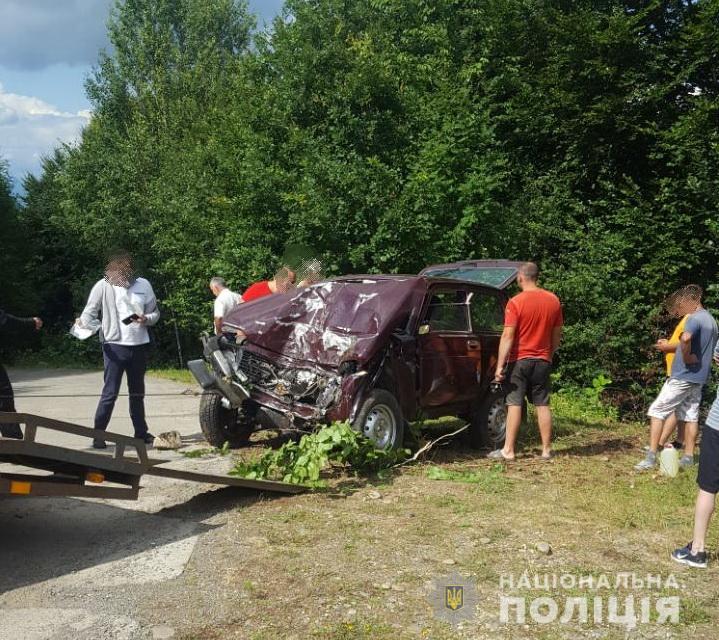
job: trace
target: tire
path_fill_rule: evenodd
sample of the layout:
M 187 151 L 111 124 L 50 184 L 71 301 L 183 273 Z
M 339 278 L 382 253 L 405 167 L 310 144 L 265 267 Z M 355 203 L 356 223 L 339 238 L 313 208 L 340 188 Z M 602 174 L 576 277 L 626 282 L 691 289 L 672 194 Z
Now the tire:
M 254 428 L 250 421 L 243 420 L 237 409 L 227 409 L 222 404 L 223 396 L 215 391 L 204 391 L 201 397 L 199 412 L 199 420 L 202 433 L 209 444 L 214 447 L 222 447 L 227 441 L 232 449 L 246 445 Z
M 399 405 L 394 395 L 383 389 L 372 390 L 362 404 L 352 425 L 354 429 L 374 441 L 378 449 L 400 449 L 403 444 L 405 422 Z
M 471 415 L 470 427 L 466 433 L 465 441 L 471 448 L 478 449 L 488 448 L 493 449 L 503 448 L 506 434 L 506 418 L 507 414 L 504 395 L 489 394 L 482 402 L 477 410 Z

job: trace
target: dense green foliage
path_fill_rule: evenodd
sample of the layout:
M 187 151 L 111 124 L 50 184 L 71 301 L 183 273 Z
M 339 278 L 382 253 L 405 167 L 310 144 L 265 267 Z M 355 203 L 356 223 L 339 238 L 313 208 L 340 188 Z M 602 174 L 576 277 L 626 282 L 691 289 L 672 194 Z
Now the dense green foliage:
M 313 244 L 332 272 L 415 272 L 429 263 L 473 257 L 536 259 L 544 270 L 544 282 L 563 298 L 568 326 L 561 361 L 562 380 L 583 385 L 603 371 L 619 385 L 641 384 L 659 369 L 659 358 L 648 349 L 662 327 L 661 302 L 667 293 L 686 281 L 709 285 L 716 281 L 719 234 L 719 0 L 291 0 L 268 32 L 258 33 L 244 4 L 231 0 L 126 0 L 117 4 L 109 26 L 114 53 L 102 57 L 87 87 L 95 112 L 77 147 L 61 149 L 46 162 L 42 176 L 27 179 L 24 221 L 32 230 L 38 286 L 51 316 L 67 320 L 78 310 L 110 244 L 127 246 L 141 255 L 167 313 L 158 333 L 164 353 L 174 339 L 173 316 L 187 345 L 209 321 L 208 277 L 222 274 L 237 290 L 273 271 L 287 242 Z
M 23 228 L 18 216 L 18 207 L 12 192 L 12 182 L 8 172 L 7 163 L 0 157 L 0 273 L 4 275 L 0 279 L 0 306 L 21 304 L 23 296 L 21 292 L 22 284 L 23 261 L 25 257 L 20 249 L 23 243 Z

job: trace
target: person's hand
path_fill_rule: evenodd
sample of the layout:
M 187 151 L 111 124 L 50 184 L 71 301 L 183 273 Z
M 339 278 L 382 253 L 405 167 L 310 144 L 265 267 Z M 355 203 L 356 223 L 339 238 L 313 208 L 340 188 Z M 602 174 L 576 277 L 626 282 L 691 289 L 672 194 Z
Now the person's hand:
M 495 376 L 494 380 L 497 382 L 503 382 L 506 376 L 505 377 L 504 367 L 500 368 L 498 367 L 495 372 Z
M 38 317 L 34 317 L 33 319 L 35 324 L 35 329 L 39 331 L 42 327 L 43 323 L 42 319 Z
M 140 325 L 145 325 L 147 321 L 147 319 L 145 315 L 140 315 L 133 321 L 136 323 Z
M 661 351 L 663 351 L 666 346 L 668 345 L 669 341 L 666 339 L 658 339 L 655 344 L 655 348 Z
M 81 328 L 84 328 L 84 326 L 81 318 L 79 316 L 75 321 L 75 325 Z

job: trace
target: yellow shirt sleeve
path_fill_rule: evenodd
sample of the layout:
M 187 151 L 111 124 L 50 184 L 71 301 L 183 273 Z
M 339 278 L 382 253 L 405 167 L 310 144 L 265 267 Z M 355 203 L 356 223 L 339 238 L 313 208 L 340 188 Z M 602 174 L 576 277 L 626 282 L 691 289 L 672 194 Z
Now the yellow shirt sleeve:
M 676 326 L 672 335 L 668 341 L 672 344 L 678 344 L 681 336 L 684 330 L 688 315 L 682 318 Z M 667 376 L 670 376 L 673 362 L 675 356 L 675 352 L 665 353 L 665 360 L 667 372 Z

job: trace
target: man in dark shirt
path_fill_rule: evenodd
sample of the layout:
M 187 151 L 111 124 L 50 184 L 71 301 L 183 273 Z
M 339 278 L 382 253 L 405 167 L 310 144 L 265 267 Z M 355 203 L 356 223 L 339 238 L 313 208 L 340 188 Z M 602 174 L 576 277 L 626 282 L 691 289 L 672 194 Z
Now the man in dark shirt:
M 0 411 L 5 412 L 15 412 L 14 397 L 13 389 L 4 366 L 0 362 Z M 43 323 L 41 319 L 37 317 L 29 318 L 20 318 L 7 313 L 0 308 L 0 332 L 8 325 L 27 326 L 33 326 L 37 331 L 41 328 Z M 0 435 L 10 438 L 21 439 L 22 433 L 18 424 L 0 424 Z

